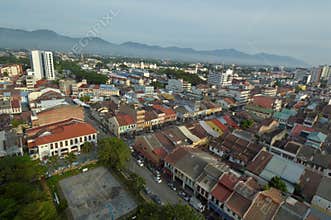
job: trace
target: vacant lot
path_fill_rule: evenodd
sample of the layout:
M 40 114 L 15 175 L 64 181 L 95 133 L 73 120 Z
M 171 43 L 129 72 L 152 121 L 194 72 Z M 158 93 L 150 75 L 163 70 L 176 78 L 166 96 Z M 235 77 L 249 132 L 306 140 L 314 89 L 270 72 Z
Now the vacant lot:
M 70 210 L 74 219 L 116 219 L 126 214 L 136 208 L 137 205 L 131 196 L 124 190 L 120 184 L 111 174 L 108 170 L 103 167 L 99 167 L 90 171 L 64 179 L 60 181 L 60 186 L 66 199 L 67 199 Z

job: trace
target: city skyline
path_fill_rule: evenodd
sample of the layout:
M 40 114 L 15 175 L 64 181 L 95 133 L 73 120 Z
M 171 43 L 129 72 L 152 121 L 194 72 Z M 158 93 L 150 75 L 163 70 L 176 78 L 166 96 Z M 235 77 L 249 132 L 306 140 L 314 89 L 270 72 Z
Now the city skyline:
M 282 2 L 274 1 L 264 2 L 255 0 L 248 3 L 243 1 L 232 3 L 221 1 L 192 1 L 188 3 L 171 1 L 166 3 L 161 1 L 155 1 L 151 2 L 146 0 L 137 2 L 127 1 L 100 1 L 92 3 L 88 1 L 77 1 L 65 2 L 61 0 L 55 3 L 33 0 L 28 2 L 20 1 L 2 3 L 0 27 L 19 28 L 30 30 L 41 29 L 48 29 L 70 36 L 84 36 L 102 17 L 109 16 L 110 12 L 114 15 L 110 23 L 97 30 L 96 35 L 110 42 L 121 43 L 128 41 L 164 46 L 190 47 L 196 49 L 212 49 L 233 48 L 250 53 L 264 52 L 292 56 L 314 65 L 331 63 L 331 44 L 330 40 L 331 32 L 327 29 L 328 17 L 328 10 L 331 6 L 331 2 L 323 1 L 317 2 L 301 1 Z

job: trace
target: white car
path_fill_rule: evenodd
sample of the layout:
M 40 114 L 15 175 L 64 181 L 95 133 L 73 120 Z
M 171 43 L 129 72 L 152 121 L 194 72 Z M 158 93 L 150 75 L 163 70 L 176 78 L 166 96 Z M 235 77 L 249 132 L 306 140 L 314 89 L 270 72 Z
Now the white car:
M 143 167 L 144 165 L 143 161 L 139 159 L 137 161 L 138 166 Z
M 156 176 L 155 178 L 154 176 L 154 181 L 157 183 L 161 183 L 162 181 L 162 179 L 160 177 Z

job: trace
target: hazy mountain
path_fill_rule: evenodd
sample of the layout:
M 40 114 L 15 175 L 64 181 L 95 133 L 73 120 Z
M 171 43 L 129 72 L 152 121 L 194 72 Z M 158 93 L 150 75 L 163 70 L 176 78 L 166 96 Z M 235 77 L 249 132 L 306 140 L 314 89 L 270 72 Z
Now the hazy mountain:
M 191 48 L 167 47 L 163 47 L 132 42 L 128 42 L 121 44 L 114 44 L 97 37 L 91 38 L 76 38 L 60 35 L 53 31 L 47 30 L 28 31 L 5 28 L 0 28 L 0 48 L 19 49 L 44 49 L 62 51 L 66 52 L 73 51 L 81 53 L 93 53 L 102 55 L 121 56 L 136 57 L 153 58 L 177 60 L 182 61 L 222 63 L 232 63 L 258 65 L 274 65 L 297 66 L 307 66 L 306 62 L 287 56 L 282 56 L 264 53 L 253 54 L 249 54 L 233 49 L 201 50 L 195 50 Z

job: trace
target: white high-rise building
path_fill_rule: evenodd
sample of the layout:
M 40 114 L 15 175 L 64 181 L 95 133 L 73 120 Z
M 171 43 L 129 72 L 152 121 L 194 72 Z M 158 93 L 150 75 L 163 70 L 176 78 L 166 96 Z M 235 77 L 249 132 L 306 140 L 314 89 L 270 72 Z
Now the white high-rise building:
M 31 53 L 32 69 L 33 67 L 34 76 L 35 80 L 39 80 L 44 78 L 50 80 L 54 80 L 55 78 L 54 66 L 53 57 L 53 53 L 49 51 L 32 50 Z
M 232 84 L 233 76 L 233 70 L 229 69 L 224 72 L 212 72 L 214 71 L 209 72 L 208 79 L 208 83 L 212 85 L 221 86 L 228 86 Z

